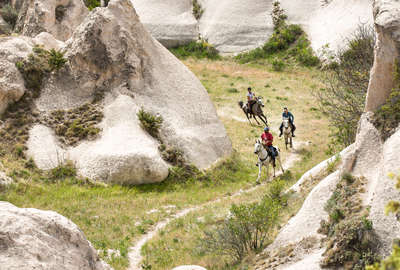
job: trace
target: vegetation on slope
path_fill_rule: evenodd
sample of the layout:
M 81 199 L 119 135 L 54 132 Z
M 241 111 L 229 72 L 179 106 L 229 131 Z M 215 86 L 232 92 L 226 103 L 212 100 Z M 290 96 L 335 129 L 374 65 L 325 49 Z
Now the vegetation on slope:
M 2 143 L 0 159 L 5 167 L 7 174 L 13 177 L 17 183 L 0 192 L 0 200 L 6 200 L 20 207 L 33 207 L 47 210 L 53 210 L 69 218 L 79 226 L 104 259 L 116 269 L 126 269 L 128 265 L 127 253 L 131 245 L 158 222 L 172 215 L 181 209 L 226 197 L 238 191 L 253 187 L 257 174 L 257 169 L 254 165 L 253 143 L 255 138 L 260 136 L 262 128 L 247 124 L 240 108 L 236 107 L 237 100 L 244 97 L 248 85 L 253 86 L 257 94 L 264 96 L 272 128 L 275 136 L 280 123 L 280 113 L 283 106 L 288 105 L 295 114 L 299 126 L 298 135 L 303 141 L 313 141 L 308 146 L 299 146 L 298 152 L 301 158 L 292 170 L 292 177 L 284 183 L 286 187 L 295 181 L 307 170 L 326 158 L 324 141 L 327 135 L 327 120 L 321 113 L 312 108 L 314 99 L 310 90 L 321 86 L 318 77 L 319 71 L 293 67 L 288 74 L 267 71 L 264 66 L 250 66 L 240 65 L 228 59 L 222 61 L 198 60 L 190 59 L 185 62 L 195 74 L 199 77 L 209 93 L 218 111 L 237 152 L 233 158 L 218 165 L 209 171 L 201 172 L 189 167 L 175 167 L 171 169 L 169 178 L 164 183 L 131 187 L 115 185 L 108 186 L 74 176 L 73 166 L 63 165 L 51 174 L 34 168 L 34 163 L 24 157 L 24 144 L 20 145 L 14 150 L 9 152 Z M 202 211 L 174 222 L 175 229 L 170 233 L 160 234 L 160 238 L 148 244 L 152 251 L 147 260 L 153 269 L 165 269 L 166 265 L 173 267 L 178 264 L 193 263 L 219 267 L 229 261 L 225 255 L 222 259 L 215 254 L 198 254 L 198 236 L 203 236 L 203 231 L 222 222 L 232 203 L 238 204 L 260 201 L 268 189 L 268 184 L 247 194 L 221 201 L 215 208 L 206 209 L 206 222 L 194 222 L 193 217 L 202 217 Z M 283 142 L 276 138 L 276 144 L 283 150 Z M 202 230 L 192 232 L 190 228 L 195 229 L 198 223 Z M 120 256 L 108 250 L 120 251 Z M 223 216 L 214 215 L 221 211 Z M 284 151 L 283 160 L 288 155 Z M 20 114 L 25 117 L 32 114 Z M 232 88 L 238 91 L 227 91 Z
M 272 35 L 266 43 L 261 48 L 257 48 L 248 52 L 242 53 L 236 56 L 235 59 L 242 63 L 247 63 L 256 61 L 260 59 L 269 59 L 275 71 L 282 71 L 286 63 L 291 62 L 297 62 L 305 66 L 315 66 L 319 64 L 319 59 L 314 54 L 310 46 L 310 44 L 305 33 L 299 25 L 288 24 L 286 21 L 287 17 L 281 7 L 279 2 L 274 2 L 274 7 L 271 15 L 273 20 L 274 27 L 274 31 Z
M 206 40 L 201 39 L 198 41 L 192 41 L 189 43 L 185 45 L 172 48 L 170 50 L 175 56 L 181 59 L 184 59 L 188 57 L 193 57 L 199 59 L 201 59 L 205 58 L 215 60 L 220 58 L 218 50 L 212 45 L 207 42 Z
M 314 92 L 319 102 L 319 109 L 329 117 L 332 132 L 331 137 L 332 139 L 331 144 L 334 150 L 334 152 L 354 142 L 356 134 L 358 122 L 364 110 L 365 100 L 368 87 L 370 71 L 372 67 L 374 59 L 374 54 L 375 36 L 373 28 L 366 26 L 360 26 L 353 36 L 347 40 L 345 46 L 336 53 L 326 51 L 325 55 L 329 63 L 324 68 L 324 75 L 323 79 L 325 83 L 324 87 Z
M 327 248 L 324 254 L 324 258 L 321 263 L 321 267 L 344 267 L 344 269 L 365 269 L 366 266 L 379 260 L 377 253 L 378 239 L 373 229 L 372 221 L 368 220 L 368 210 L 362 207 L 361 197 L 361 193 L 365 192 L 364 186 L 366 183 L 363 177 L 356 178 L 349 174 L 344 174 L 341 180 L 337 185 L 336 189 L 333 194 L 327 202 L 325 208 L 329 215 L 328 221 L 322 220 L 319 232 L 327 236 L 326 240 Z

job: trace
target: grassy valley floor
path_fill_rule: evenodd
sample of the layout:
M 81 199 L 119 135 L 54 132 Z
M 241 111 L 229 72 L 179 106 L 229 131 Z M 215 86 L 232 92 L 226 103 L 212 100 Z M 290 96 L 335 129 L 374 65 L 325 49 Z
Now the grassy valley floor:
M 79 226 L 104 259 L 116 269 L 126 269 L 129 264 L 127 255 L 130 247 L 158 222 L 185 208 L 200 205 L 223 197 L 225 199 L 180 218 L 171 223 L 143 248 L 145 264 L 153 270 L 169 269 L 182 264 L 200 264 L 210 269 L 233 269 L 225 267 L 229 260 L 200 252 L 197 248 L 197 240 L 203 230 L 222 221 L 232 203 L 248 202 L 260 199 L 268 189 L 268 185 L 262 185 L 250 192 L 233 197 L 227 197 L 238 191 L 254 187 L 258 171 L 255 165 L 256 157 L 253 153 L 254 140 L 262 133 L 263 126 L 250 126 L 237 101 L 245 99 L 248 86 L 252 86 L 257 95 L 263 96 L 265 104 L 264 111 L 275 136 L 276 143 L 281 150 L 283 161 L 293 152 L 299 158 L 290 169 L 292 177 L 287 178 L 287 186 L 291 185 L 306 171 L 327 157 L 329 128 L 327 118 L 316 109 L 316 101 L 311 92 L 322 87 L 319 70 L 294 66 L 290 66 L 283 72 L 275 72 L 267 65 L 258 64 L 248 65 L 241 65 L 229 59 L 215 61 L 188 59 L 183 62 L 192 70 L 205 86 L 232 141 L 235 153 L 230 159 L 217 165 L 208 172 L 208 179 L 201 181 L 189 180 L 184 182 L 171 178 L 163 183 L 133 187 L 107 186 L 72 178 L 51 180 L 35 169 L 30 169 L 13 154 L 4 152 L 0 158 L 8 174 L 19 181 L 5 190 L 0 190 L 0 200 L 8 201 L 19 207 L 32 207 L 45 210 L 53 210 L 69 218 Z M 294 143 L 295 150 L 284 150 L 283 139 L 277 137 L 283 106 L 288 106 L 295 116 L 295 122 L 298 129 Z M 296 211 L 301 204 L 302 199 L 294 198 L 286 214 L 286 219 Z M 119 252 L 121 256 L 115 255 L 115 251 Z

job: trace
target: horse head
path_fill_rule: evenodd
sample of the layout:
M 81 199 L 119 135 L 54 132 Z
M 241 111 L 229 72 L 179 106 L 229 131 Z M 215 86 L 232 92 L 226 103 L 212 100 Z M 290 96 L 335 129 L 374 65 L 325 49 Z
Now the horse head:
M 264 107 L 265 106 L 262 101 L 262 97 L 260 96 L 255 99 L 257 99 L 257 103 L 262 107 Z
M 288 118 L 284 118 L 283 120 L 283 124 L 284 128 L 288 128 L 289 126 L 289 119 Z
M 260 140 L 261 139 L 257 139 L 254 146 L 254 154 L 258 154 L 261 150 L 262 151 L 263 146 Z
M 244 104 L 243 102 L 244 101 L 239 101 L 238 104 L 242 109 Z

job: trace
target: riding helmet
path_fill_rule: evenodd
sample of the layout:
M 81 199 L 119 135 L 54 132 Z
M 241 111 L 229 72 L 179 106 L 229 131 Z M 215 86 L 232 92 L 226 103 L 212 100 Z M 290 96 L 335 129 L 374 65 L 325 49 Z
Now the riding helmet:
M 266 132 L 270 131 L 269 130 L 269 127 L 265 127 L 264 130 Z

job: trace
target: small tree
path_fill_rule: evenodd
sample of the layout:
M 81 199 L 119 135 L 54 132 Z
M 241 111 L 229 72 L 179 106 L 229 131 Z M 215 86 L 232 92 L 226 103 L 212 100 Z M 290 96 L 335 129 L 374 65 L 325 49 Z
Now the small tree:
M 204 233 L 205 235 L 201 242 L 206 251 L 215 252 L 222 255 L 226 255 L 230 256 L 237 261 L 239 261 L 252 250 L 259 250 L 263 248 L 269 239 L 270 234 L 272 230 L 277 224 L 281 206 L 279 200 L 266 197 L 259 203 L 233 205 L 230 210 L 230 214 L 223 223 L 212 230 Z
M 287 18 L 287 16 L 285 13 L 284 9 L 281 8 L 280 3 L 279 1 L 275 1 L 273 4 L 273 9 L 271 13 L 272 18 L 274 27 L 274 29 L 278 29 L 285 25 L 285 22 Z
M 324 73 L 325 88 L 315 92 L 315 94 L 319 102 L 320 110 L 328 116 L 331 125 L 333 129 L 334 144 L 342 146 L 347 146 L 354 142 L 358 123 L 364 108 L 366 94 L 368 87 L 370 71 L 372 67 L 374 59 L 374 55 L 375 35 L 372 27 L 361 25 L 352 37 L 347 40 L 347 44 L 345 48 L 340 50 L 336 53 L 326 53 L 326 57 L 331 61 L 325 68 Z

